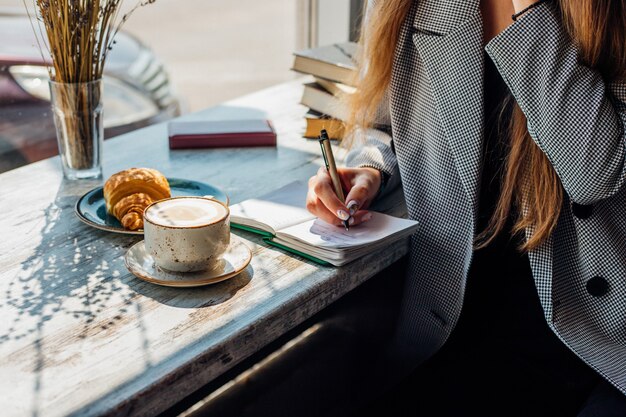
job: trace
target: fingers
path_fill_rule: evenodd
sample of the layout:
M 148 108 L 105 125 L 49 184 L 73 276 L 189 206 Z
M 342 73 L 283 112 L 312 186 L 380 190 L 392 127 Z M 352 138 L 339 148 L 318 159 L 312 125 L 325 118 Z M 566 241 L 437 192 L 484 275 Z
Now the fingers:
M 353 186 L 346 198 L 346 205 L 350 215 L 353 215 L 363 208 L 366 208 L 369 202 L 370 190 L 363 185 L 359 184 Z
M 372 213 L 368 211 L 364 210 L 362 210 L 357 212 L 350 218 L 349 223 L 350 227 L 357 226 L 364 223 L 368 222 L 372 217 Z
M 341 201 L 339 199 L 335 193 L 330 176 L 328 174 L 325 168 L 321 168 L 316 176 L 315 176 L 310 188 L 327 209 L 330 212 L 340 220 L 346 220 L 350 217 L 348 207 Z
M 307 197 L 307 209 L 313 214 L 327 223 L 339 226 L 343 226 L 342 220 L 348 220 L 350 226 L 356 226 L 371 219 L 372 214 L 365 210 L 377 192 L 380 185 L 380 173 L 372 169 L 373 173 L 366 169 L 342 169 L 339 173 L 344 184 L 344 189 L 350 189 L 346 198 L 346 203 L 341 202 L 335 193 L 331 178 L 324 167 L 321 167 L 317 174 L 309 179 L 309 189 Z
M 339 227 L 344 227 L 343 222 L 327 209 L 319 199 L 315 198 L 315 201 L 311 201 L 311 205 L 307 204 L 307 209 L 314 214 L 320 219 L 329 224 Z M 372 219 L 372 212 L 361 210 L 349 218 L 348 222 L 350 227 L 355 227 L 367 222 Z
M 343 227 L 343 222 L 333 213 L 332 213 L 316 195 L 312 189 L 309 189 L 306 206 L 308 211 L 327 223 L 339 227 Z M 372 216 L 371 212 L 360 210 L 353 215 L 349 220 L 349 226 L 357 226 L 370 220 Z
M 338 226 L 343 226 L 342 222 L 336 215 L 329 211 L 326 207 L 310 188 L 309 189 L 306 206 L 308 211 L 324 221 L 330 224 Z
M 362 209 L 367 208 L 369 204 L 377 193 L 380 186 L 379 181 L 376 183 L 377 178 L 375 178 L 367 172 L 367 174 L 355 176 L 354 183 L 346 197 L 346 205 L 351 215 Z

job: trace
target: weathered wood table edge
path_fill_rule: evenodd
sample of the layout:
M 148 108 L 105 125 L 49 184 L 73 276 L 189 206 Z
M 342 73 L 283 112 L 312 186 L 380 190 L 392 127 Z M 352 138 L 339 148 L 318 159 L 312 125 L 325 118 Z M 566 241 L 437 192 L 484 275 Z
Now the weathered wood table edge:
M 266 247 L 255 237 L 243 232 L 239 235 L 254 248 L 255 260 L 252 264 L 252 282 L 255 274 L 267 275 L 262 261 L 279 263 L 294 262 L 300 266 L 293 268 L 294 280 L 286 291 L 276 292 L 277 299 L 266 302 L 267 306 L 255 315 L 246 310 L 241 317 L 230 318 L 235 322 L 216 329 L 205 337 L 197 338 L 180 350 L 145 370 L 142 374 L 111 387 L 108 393 L 97 398 L 91 398 L 79 407 L 52 401 L 36 410 L 32 415 L 70 415 L 91 416 L 128 415 L 149 416 L 157 414 L 223 373 L 387 267 L 407 253 L 407 241 L 397 242 L 380 252 L 360 259 L 342 268 L 319 267 L 303 259 L 282 253 Z M 186 117 L 193 119 L 235 117 L 245 118 L 250 109 L 258 109 L 273 121 L 278 131 L 280 149 L 307 149 L 310 156 L 306 157 L 304 163 L 315 166 L 319 165 L 318 146 L 316 142 L 308 142 L 301 138 L 303 128 L 302 117 L 306 109 L 296 104 L 301 91 L 301 82 L 291 82 L 267 89 Z M 55 158 L 0 175 L 0 192 L 4 191 L 10 181 L 18 176 L 39 175 L 42 170 L 49 173 L 49 167 L 59 165 Z M 139 146 L 140 137 L 164 131 L 165 126 L 150 127 L 106 142 L 105 153 L 122 149 L 119 141 L 136 138 Z M 236 201 L 255 195 L 255 189 L 240 193 Z M 303 172 L 310 174 L 314 169 L 307 169 L 296 173 L 303 180 Z M 238 108 L 246 111 L 223 111 L 224 107 Z M 238 293 L 228 301 L 236 304 Z M 3 261 L 0 253 L 0 277 L 2 273 Z M 46 407 L 58 407 L 60 403 L 65 406 L 54 410 Z M 237 332 L 229 334 L 216 334 L 232 330 Z M 299 178 L 282 178 L 283 183 L 291 180 Z M 118 170 L 115 164 L 110 164 L 112 171 Z M 277 178 L 276 188 L 281 185 Z M 20 397 L 11 399 L 20 402 Z M 72 206 L 62 210 L 72 210 Z M 240 298 L 241 303 L 248 298 Z M 3 301 L 1 308 L 7 306 Z

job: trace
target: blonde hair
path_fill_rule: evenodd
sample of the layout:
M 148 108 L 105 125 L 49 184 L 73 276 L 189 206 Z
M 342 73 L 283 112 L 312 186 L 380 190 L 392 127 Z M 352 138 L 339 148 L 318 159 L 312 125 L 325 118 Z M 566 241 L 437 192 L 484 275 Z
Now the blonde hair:
M 557 224 L 564 198 L 564 191 L 560 180 L 548 159 L 529 135 L 525 116 L 517 104 L 512 101 L 513 108 L 508 132 L 509 140 L 509 149 L 504 169 L 501 192 L 495 211 L 486 228 L 476 239 L 477 247 L 485 247 L 505 228 L 507 219 L 514 206 L 516 218 L 511 233 L 530 231 L 520 249 L 526 251 L 534 250 L 548 239 Z M 413 0 L 379 0 L 372 9 L 361 32 L 359 61 L 360 65 L 359 77 L 355 81 L 357 92 L 348 98 L 349 114 L 347 128 L 352 131 L 357 127 L 367 127 L 372 126 L 376 112 L 390 83 L 394 56 L 401 29 Z M 555 6 L 560 8 L 565 27 L 578 46 L 582 61 L 587 65 L 600 71 L 605 79 L 624 78 L 626 73 L 626 0 L 584 0 L 570 1 L 562 0 Z

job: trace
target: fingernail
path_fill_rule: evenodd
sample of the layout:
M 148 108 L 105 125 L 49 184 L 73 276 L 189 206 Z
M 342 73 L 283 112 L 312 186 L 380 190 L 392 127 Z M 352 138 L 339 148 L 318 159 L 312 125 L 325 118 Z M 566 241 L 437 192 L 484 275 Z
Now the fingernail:
M 349 225 L 353 225 L 355 221 L 355 220 L 352 216 L 348 221 Z
M 372 216 L 372 214 L 370 213 L 368 213 L 364 215 L 362 219 L 362 222 L 366 222 L 370 220 L 371 220 Z
M 359 207 L 359 203 L 357 201 L 353 200 L 351 200 L 347 205 L 350 215 L 354 215 L 358 210 Z
M 337 216 L 342 220 L 348 220 L 350 216 L 346 211 L 340 209 L 340 210 L 337 211 Z

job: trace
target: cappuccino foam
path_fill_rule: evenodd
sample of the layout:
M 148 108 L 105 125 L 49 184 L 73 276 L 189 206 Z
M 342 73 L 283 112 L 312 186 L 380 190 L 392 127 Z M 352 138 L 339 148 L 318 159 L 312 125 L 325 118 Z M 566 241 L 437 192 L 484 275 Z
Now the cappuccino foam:
M 190 198 L 177 198 L 156 203 L 147 210 L 145 214 L 146 218 L 153 223 L 164 226 L 187 227 L 201 226 L 213 223 L 225 217 L 228 213 L 227 209 L 219 203 L 208 199 Z

